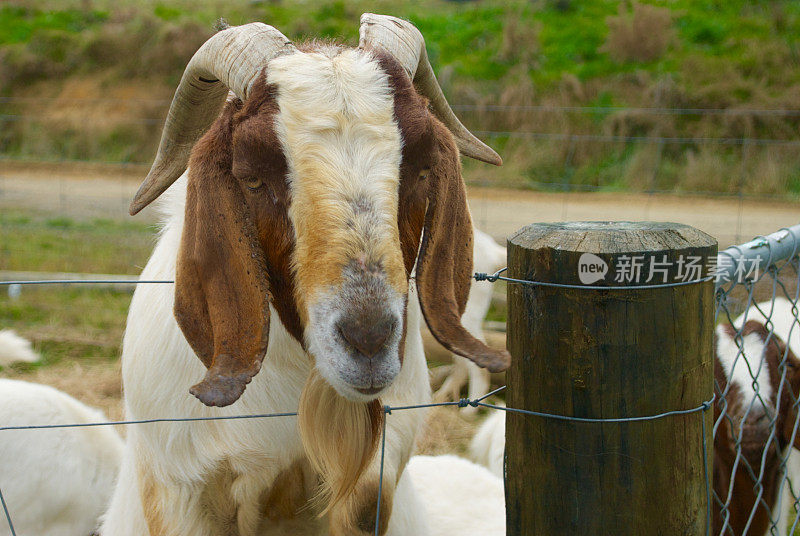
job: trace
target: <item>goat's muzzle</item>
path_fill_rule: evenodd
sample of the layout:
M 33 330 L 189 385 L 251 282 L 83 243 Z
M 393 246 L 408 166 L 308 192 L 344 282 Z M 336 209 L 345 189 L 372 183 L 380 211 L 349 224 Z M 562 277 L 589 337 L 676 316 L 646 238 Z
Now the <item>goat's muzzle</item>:
M 322 376 L 343 396 L 355 401 L 365 401 L 373 399 L 394 380 L 401 368 L 400 358 L 406 296 L 399 294 L 387 283 L 387 279 L 382 270 L 358 267 L 348 269 L 343 283 L 312 305 L 309 311 L 310 324 L 307 333 L 310 348 Z

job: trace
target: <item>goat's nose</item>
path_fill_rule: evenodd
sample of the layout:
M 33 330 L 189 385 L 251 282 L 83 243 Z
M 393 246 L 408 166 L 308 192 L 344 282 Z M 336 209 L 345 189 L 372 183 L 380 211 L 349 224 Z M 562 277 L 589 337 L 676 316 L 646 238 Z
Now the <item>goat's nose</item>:
M 363 355 L 369 358 L 373 357 L 385 344 L 394 330 L 395 324 L 394 320 L 390 318 L 375 318 L 368 315 L 345 316 L 337 322 L 337 326 L 339 331 L 348 344 Z

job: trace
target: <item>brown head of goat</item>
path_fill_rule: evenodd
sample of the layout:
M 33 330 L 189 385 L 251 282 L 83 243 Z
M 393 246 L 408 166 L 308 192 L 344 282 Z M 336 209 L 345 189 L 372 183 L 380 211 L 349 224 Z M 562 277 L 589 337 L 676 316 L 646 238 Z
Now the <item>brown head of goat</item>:
M 190 391 L 205 404 L 225 407 L 237 400 L 259 368 L 267 347 L 271 306 L 285 328 L 314 358 L 317 372 L 346 400 L 372 403 L 397 375 L 402 364 L 408 284 L 413 268 L 423 313 L 432 333 L 445 347 L 495 372 L 508 366 L 508 353 L 492 350 L 470 335 L 460 323 L 471 281 L 472 229 L 458 153 L 499 165 L 499 157 L 467 131 L 451 111 L 431 70 L 422 37 L 413 25 L 395 18 L 366 14 L 362 17 L 360 46 L 354 49 L 325 44 L 296 47 L 274 28 L 258 23 L 222 30 L 202 46 L 189 63 L 174 98 L 154 165 L 131 206 L 134 214 L 157 197 L 189 167 L 186 214 L 176 273 L 175 316 L 185 336 L 208 370 L 205 378 Z

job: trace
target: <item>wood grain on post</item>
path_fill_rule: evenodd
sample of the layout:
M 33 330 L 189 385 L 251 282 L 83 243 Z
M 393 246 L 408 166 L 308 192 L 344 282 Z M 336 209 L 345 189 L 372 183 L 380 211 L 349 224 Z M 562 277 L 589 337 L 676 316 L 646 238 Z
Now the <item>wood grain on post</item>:
M 610 290 L 556 288 L 509 283 L 508 347 L 513 359 L 507 378 L 509 407 L 584 418 L 626 418 L 696 408 L 713 395 L 712 338 L 714 319 L 714 287 L 711 281 L 667 288 Z M 516 536 L 705 535 L 706 501 L 701 420 L 705 418 L 707 451 L 710 457 L 712 442 L 712 411 L 630 423 L 577 423 L 507 412 L 506 472 L 507 534 Z M 529 225 L 508 238 L 509 278 L 577 285 L 593 280 L 593 286 L 637 286 L 696 279 L 709 275 L 709 258 L 716 259 L 717 243 L 713 238 L 692 227 L 673 223 L 574 222 Z M 634 278 L 637 264 L 641 277 Z M 701 264 L 702 274 L 692 267 Z

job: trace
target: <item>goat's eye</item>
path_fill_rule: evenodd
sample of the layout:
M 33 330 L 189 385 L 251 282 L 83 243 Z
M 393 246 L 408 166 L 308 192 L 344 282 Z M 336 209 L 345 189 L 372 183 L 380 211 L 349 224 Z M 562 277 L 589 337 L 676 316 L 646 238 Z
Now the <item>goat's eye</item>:
M 247 188 L 251 190 L 255 190 L 262 186 L 263 182 L 261 178 L 255 177 L 249 177 L 243 180 L 243 181 Z
M 430 172 L 430 168 L 426 167 L 421 170 L 419 174 L 419 179 L 423 180 L 427 179 Z

